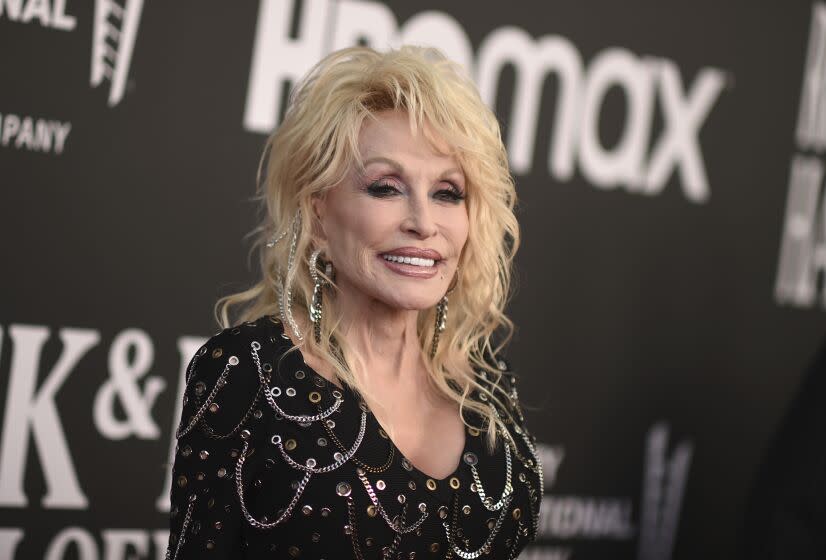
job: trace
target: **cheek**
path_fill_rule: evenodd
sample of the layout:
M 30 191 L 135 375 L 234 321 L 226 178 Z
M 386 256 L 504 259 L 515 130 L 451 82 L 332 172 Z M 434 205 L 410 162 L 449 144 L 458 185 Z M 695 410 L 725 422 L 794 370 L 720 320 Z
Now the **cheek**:
M 381 207 L 372 200 L 356 197 L 340 203 L 333 214 L 328 232 L 333 259 L 338 258 L 347 261 L 352 265 L 364 265 L 369 263 L 371 255 L 377 250 L 383 247 L 382 243 L 386 241 L 393 226 L 393 218 L 390 209 Z M 342 265 L 347 266 L 347 262 Z
M 446 236 L 455 249 L 458 255 L 466 243 L 469 235 L 469 219 L 466 208 L 467 207 L 461 206 L 450 212 L 447 218 L 445 232 Z

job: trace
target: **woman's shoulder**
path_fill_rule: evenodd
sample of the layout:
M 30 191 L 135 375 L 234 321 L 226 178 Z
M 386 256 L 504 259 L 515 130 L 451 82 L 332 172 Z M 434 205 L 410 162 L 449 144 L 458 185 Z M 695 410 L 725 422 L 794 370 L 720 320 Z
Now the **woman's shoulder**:
M 499 397 L 507 396 L 512 397 L 516 395 L 518 375 L 514 370 L 509 359 L 504 352 L 500 351 L 496 352 L 489 350 L 482 352 L 482 357 L 488 370 L 479 370 L 479 376 L 488 389 Z
M 529 435 L 518 389 L 519 375 L 514 369 L 511 361 L 504 352 L 493 352 L 489 351 L 482 354 L 490 371 L 480 371 L 479 375 L 487 389 L 497 397 L 499 404 L 495 404 L 495 408 L 509 429 L 517 435 L 524 434 Z
M 253 321 L 248 321 L 235 326 L 224 328 L 208 338 L 192 356 L 187 369 L 187 381 L 189 385 L 192 381 L 215 384 L 220 378 L 225 384 L 231 378 L 238 378 L 239 382 L 252 381 L 256 383 L 261 380 L 259 375 L 261 350 L 266 347 L 268 352 L 276 351 L 282 355 L 290 345 L 289 341 L 276 336 L 274 318 L 265 316 Z M 245 375 L 234 375 L 241 370 Z
M 311 387 L 294 381 L 310 377 L 299 353 L 292 351 L 292 341 L 284 332 L 280 322 L 274 316 L 262 316 L 257 319 L 223 329 L 207 339 L 193 355 L 187 367 L 184 410 L 191 413 L 187 423 L 203 421 L 217 432 L 227 432 L 254 413 L 256 404 L 282 394 L 299 397 L 296 401 L 305 401 Z

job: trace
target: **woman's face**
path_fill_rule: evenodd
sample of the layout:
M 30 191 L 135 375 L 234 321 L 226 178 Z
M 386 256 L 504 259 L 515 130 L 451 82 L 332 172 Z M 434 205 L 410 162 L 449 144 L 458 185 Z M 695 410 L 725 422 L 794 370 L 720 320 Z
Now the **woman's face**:
M 322 227 L 322 247 L 335 268 L 336 280 L 343 297 L 371 303 L 375 300 L 393 308 L 418 311 L 435 305 L 448 289 L 467 238 L 469 225 L 465 196 L 466 184 L 464 174 L 455 158 L 436 152 L 420 131 L 415 137 L 411 134 L 407 112 L 389 110 L 378 113 L 376 120 L 366 120 L 359 134 L 359 152 L 366 170 L 363 176 L 354 168 L 344 181 L 313 201 Z

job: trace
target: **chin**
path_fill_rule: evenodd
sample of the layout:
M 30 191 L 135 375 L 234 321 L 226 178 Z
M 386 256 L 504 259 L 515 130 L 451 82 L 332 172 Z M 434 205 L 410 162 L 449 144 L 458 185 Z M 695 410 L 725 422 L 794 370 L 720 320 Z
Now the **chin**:
M 397 292 L 390 297 L 380 297 L 376 298 L 381 300 L 387 305 L 394 308 L 408 310 L 414 310 L 418 311 L 428 309 L 435 306 L 441 298 L 430 294 L 418 294 L 406 296 Z

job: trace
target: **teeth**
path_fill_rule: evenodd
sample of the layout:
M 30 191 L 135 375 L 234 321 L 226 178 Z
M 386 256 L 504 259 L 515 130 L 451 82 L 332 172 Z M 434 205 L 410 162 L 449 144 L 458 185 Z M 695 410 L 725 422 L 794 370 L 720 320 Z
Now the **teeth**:
M 386 255 L 382 255 L 384 259 L 393 262 L 408 264 L 416 266 L 427 267 L 433 267 L 435 264 L 435 260 L 415 257 L 406 257 L 384 254 Z

